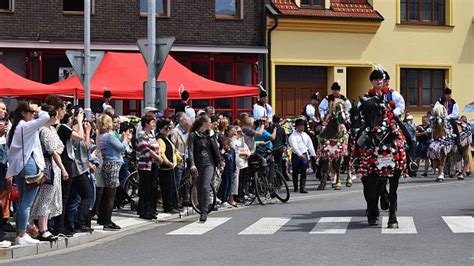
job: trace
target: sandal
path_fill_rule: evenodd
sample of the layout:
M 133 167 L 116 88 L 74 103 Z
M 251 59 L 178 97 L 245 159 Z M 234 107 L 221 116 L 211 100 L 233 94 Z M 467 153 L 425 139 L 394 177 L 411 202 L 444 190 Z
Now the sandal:
M 40 231 L 38 236 L 37 237 L 38 240 L 41 241 L 54 242 L 58 240 L 58 237 L 52 234 L 47 231 L 42 232 Z M 50 234 L 46 237 L 42 236 L 46 233 L 48 233 Z
M 238 208 L 238 205 L 234 202 L 232 203 L 228 202 L 230 205 L 236 208 Z

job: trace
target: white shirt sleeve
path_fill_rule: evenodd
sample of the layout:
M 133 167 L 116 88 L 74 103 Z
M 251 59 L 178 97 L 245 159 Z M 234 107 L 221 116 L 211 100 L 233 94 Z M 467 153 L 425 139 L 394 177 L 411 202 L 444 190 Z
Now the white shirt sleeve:
M 257 104 L 254 104 L 253 109 L 253 116 L 255 120 L 260 120 L 264 115 L 264 111 L 263 107 Z
M 265 105 L 267 117 L 269 121 L 272 121 L 273 115 L 273 111 L 272 107 L 268 104 Z
M 345 107 L 346 109 L 345 108 L 346 113 L 349 113 L 352 107 L 352 105 L 350 101 L 348 100 L 350 99 L 346 99 Z
M 315 115 L 315 107 L 310 104 L 307 104 L 305 110 L 306 115 L 311 119 L 313 119 Z
M 307 147 L 309 150 L 310 155 L 314 157 L 316 156 L 316 154 L 313 143 L 311 139 L 307 133 L 303 133 L 305 137 L 305 143 Z
M 405 112 L 405 102 L 403 97 L 399 92 L 395 91 L 393 91 L 392 94 L 392 99 L 394 100 L 395 104 L 395 108 L 393 111 L 394 114 L 398 116 L 399 116 Z
M 456 102 L 453 106 L 452 113 L 449 115 L 448 116 L 449 119 L 457 119 L 459 116 L 459 108 L 457 103 Z
M 321 118 L 324 118 L 326 112 L 328 108 L 328 102 L 326 98 L 324 98 L 321 102 L 318 109 L 319 109 L 319 111 Z
M 289 138 L 288 141 L 290 145 L 292 152 L 300 156 L 302 155 L 301 151 L 299 151 L 298 146 L 297 139 L 295 138 L 299 137 L 293 133 L 292 133 Z

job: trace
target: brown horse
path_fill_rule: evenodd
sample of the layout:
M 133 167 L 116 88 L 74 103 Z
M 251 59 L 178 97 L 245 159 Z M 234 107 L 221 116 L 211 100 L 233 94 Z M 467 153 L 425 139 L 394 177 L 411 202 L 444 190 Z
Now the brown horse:
M 447 119 L 447 112 L 444 106 L 440 104 L 436 104 L 432 111 L 432 117 L 433 139 L 429 147 L 428 152 L 428 156 L 432 161 L 432 168 L 438 170 L 438 175 L 436 179 L 437 182 L 444 182 L 444 170 L 446 163 L 447 156 L 454 150 L 455 146 L 455 140 L 453 134 L 452 129 Z
M 320 185 L 318 186 L 318 190 L 324 190 L 326 187 L 327 180 L 329 173 L 333 178 L 333 188 L 338 191 L 342 188 L 340 180 L 340 170 L 343 157 L 348 154 L 348 133 L 345 126 L 346 119 L 345 112 L 345 106 L 343 101 L 339 99 L 331 102 L 328 109 L 327 115 L 324 122 L 323 130 L 317 137 L 318 144 L 317 157 L 321 163 L 322 176 Z M 350 187 L 352 184 L 352 180 L 349 176 L 346 181 L 346 186 Z

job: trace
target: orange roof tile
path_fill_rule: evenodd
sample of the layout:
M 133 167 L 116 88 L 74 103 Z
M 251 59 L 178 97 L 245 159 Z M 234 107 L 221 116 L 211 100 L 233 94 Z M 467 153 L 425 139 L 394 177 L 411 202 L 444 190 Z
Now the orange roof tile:
M 368 4 L 366 0 L 331 0 L 331 5 L 330 9 L 302 8 L 300 8 L 296 5 L 294 0 L 272 0 L 273 5 L 275 6 L 282 15 L 291 16 L 311 17 L 330 18 L 336 19 L 340 18 L 345 19 L 355 19 L 378 20 L 378 21 L 383 20 L 382 16 Z

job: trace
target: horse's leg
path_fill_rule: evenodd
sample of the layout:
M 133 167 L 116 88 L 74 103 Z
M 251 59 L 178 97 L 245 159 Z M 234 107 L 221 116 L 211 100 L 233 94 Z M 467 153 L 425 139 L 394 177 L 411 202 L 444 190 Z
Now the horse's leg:
M 341 187 L 340 176 L 340 169 L 342 161 L 342 159 L 340 159 L 333 161 L 333 163 L 332 168 L 335 174 L 335 179 L 336 181 L 335 186 L 335 190 L 341 190 L 342 186 Z
M 398 223 L 396 214 L 397 210 L 397 191 L 401 172 L 397 171 L 394 175 L 394 176 L 389 178 L 389 187 L 390 185 L 389 194 L 389 202 L 390 200 L 389 215 L 388 228 L 398 229 Z
M 387 185 L 388 179 L 386 178 L 380 178 L 378 182 L 377 183 L 377 187 L 380 197 L 380 208 L 383 210 L 388 210 L 389 206 L 389 193 L 387 189 Z
M 470 152 L 470 146 L 469 144 L 463 147 L 462 148 L 462 157 L 464 164 L 464 168 L 463 166 L 461 174 L 458 178 L 459 180 L 463 180 L 464 178 L 467 174 L 468 171 L 469 173 L 471 159 Z
M 327 176 L 329 169 L 328 160 L 322 160 L 321 158 L 320 162 L 321 170 L 320 168 L 321 174 L 321 180 L 319 185 L 317 189 L 318 190 L 325 190 L 327 181 Z
M 331 173 L 332 187 L 332 188 L 336 188 L 337 181 L 337 176 L 336 167 L 337 161 L 333 160 L 332 159 L 329 163 L 329 169 L 330 169 L 329 173 Z
M 362 177 L 363 189 L 364 196 L 366 200 L 367 204 L 367 217 L 369 225 L 377 225 L 378 223 L 379 212 L 378 207 L 378 201 L 379 193 L 377 187 L 378 177 L 376 176 L 371 175 Z
M 448 157 L 443 153 L 441 153 L 440 158 L 437 159 L 437 162 L 439 174 L 436 180 L 438 182 L 443 182 L 444 180 L 444 170 L 446 161 L 446 157 Z
M 347 187 L 351 187 L 353 183 L 352 180 L 352 166 L 350 162 L 351 160 L 350 155 L 346 156 L 348 157 L 347 164 L 347 172 L 346 185 Z

